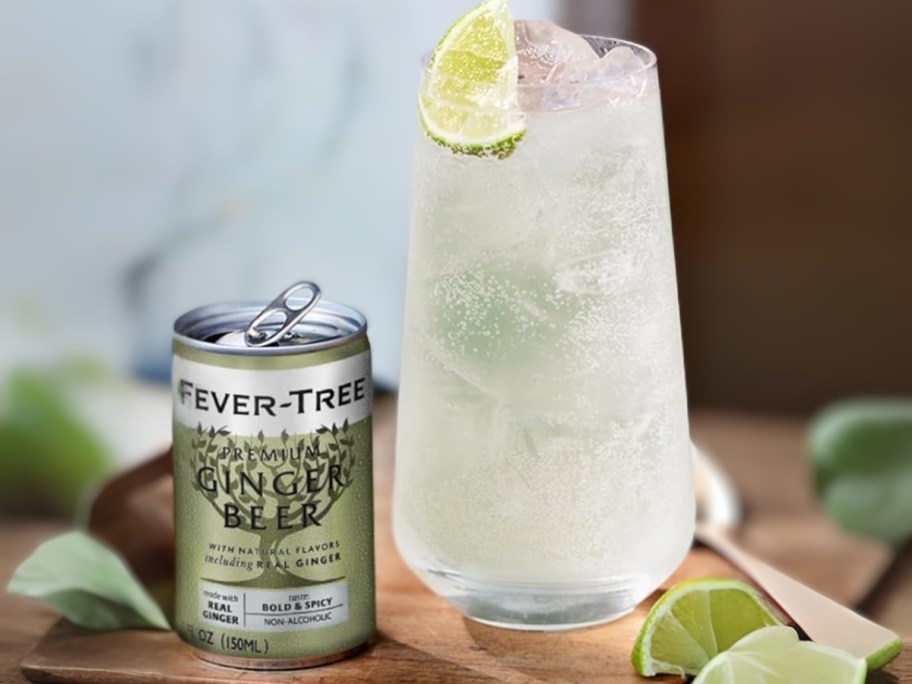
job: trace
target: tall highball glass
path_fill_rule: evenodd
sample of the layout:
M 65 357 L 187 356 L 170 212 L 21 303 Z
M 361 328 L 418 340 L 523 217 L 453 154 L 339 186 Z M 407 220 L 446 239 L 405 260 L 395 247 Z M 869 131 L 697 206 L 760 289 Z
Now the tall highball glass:
M 694 512 L 686 399 L 661 110 L 655 55 L 642 46 L 604 38 L 586 38 L 601 55 L 622 47 L 640 66 L 611 69 L 581 85 L 519 85 L 522 100 L 529 104 L 526 134 L 507 159 L 454 153 L 419 130 L 414 160 L 410 244 L 394 500 L 394 535 L 403 558 L 427 585 L 470 618 L 487 624 L 520 629 L 558 630 L 606 622 L 627 613 L 662 583 L 682 560 L 692 540 Z

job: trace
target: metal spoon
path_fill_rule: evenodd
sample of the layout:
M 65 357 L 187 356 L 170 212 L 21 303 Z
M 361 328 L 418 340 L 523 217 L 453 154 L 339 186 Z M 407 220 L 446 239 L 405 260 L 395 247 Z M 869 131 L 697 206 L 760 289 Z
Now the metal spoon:
M 695 538 L 727 559 L 757 583 L 805 633 L 812 640 L 818 643 L 839 648 L 857 657 L 870 659 L 868 663 L 878 667 L 891 658 L 900 649 L 900 640 L 897 634 L 877 624 L 781 572 L 743 550 L 732 540 L 730 533 L 740 518 L 740 509 L 734 489 L 715 464 L 694 445 L 693 457 L 698 504 L 698 511 Z

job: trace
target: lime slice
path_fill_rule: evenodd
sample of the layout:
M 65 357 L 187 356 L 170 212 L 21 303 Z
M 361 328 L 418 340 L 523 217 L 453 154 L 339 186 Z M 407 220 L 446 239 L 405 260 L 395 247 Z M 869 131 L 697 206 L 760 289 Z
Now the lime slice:
M 867 671 L 865 660 L 838 649 L 810 642 L 800 642 L 797 633 L 791 627 L 775 626 L 763 628 L 746 636 L 724 653 L 719 654 L 706 666 L 695 680 L 694 684 L 793 684 L 864 684 Z
M 511 154 L 526 131 L 525 117 L 518 104 L 518 64 L 515 47 L 513 20 L 506 0 L 488 0 L 463 16 L 449 29 L 435 49 L 427 67 L 419 100 L 420 121 L 427 135 L 437 143 L 459 153 L 504 158 Z
M 740 581 L 721 579 L 697 579 L 676 584 L 654 605 L 639 633 L 632 652 L 631 662 L 639 675 L 650 676 L 658 674 L 695 675 L 719 653 L 725 651 L 749 633 L 766 626 L 780 625 L 785 622 L 763 599 L 756 589 Z

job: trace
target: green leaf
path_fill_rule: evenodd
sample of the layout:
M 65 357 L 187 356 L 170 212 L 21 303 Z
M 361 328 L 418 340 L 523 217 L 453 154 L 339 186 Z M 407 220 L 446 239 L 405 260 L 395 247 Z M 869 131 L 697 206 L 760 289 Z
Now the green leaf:
M 827 409 L 813 423 L 810 433 L 810 448 L 814 464 L 817 487 L 825 510 L 837 523 L 852 533 L 900 544 L 912 536 L 912 439 L 912 400 L 894 399 L 846 401 Z
M 9 592 L 33 598 L 49 605 L 59 611 L 73 624 L 96 630 L 111 630 L 133 628 L 171 629 L 162 611 L 117 553 L 102 543 L 82 532 L 74 531 L 54 538 L 43 543 L 17 568 L 7 588 Z

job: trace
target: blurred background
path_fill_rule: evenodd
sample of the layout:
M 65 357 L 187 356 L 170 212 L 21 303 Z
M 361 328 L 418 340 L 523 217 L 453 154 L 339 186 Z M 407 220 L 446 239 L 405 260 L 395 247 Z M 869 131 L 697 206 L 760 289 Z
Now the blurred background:
M 332 0 L 195 0 L 89 0 L 85 2 L 0 0 L 0 508 L 72 512 L 85 482 L 165 448 L 170 434 L 168 395 L 172 324 L 177 316 L 197 306 L 220 301 L 272 298 L 291 283 L 305 278 L 319 283 L 328 299 L 351 304 L 369 317 L 377 383 L 396 388 L 408 229 L 409 184 L 420 60 L 472 0 Z M 550 0 L 514 0 L 518 15 L 555 18 L 559 8 Z
M 419 58 L 473 0 L 271 0 L 130 0 L 43 1 L 0 0 L 0 511 L 71 515 L 101 478 L 167 447 L 170 430 L 168 391 L 171 323 L 194 306 L 222 300 L 270 297 L 302 277 L 320 282 L 327 297 L 359 307 L 369 317 L 378 384 L 395 389 L 404 288 L 410 167 Z M 688 0 L 511 0 L 516 17 L 550 18 L 577 32 L 618 36 L 646 43 L 659 55 L 689 393 L 692 408 L 805 418 L 832 401 L 851 396 L 912 395 L 912 321 L 906 299 L 912 291 L 909 170 L 912 157 L 911 4 L 892 0 Z
M 630 35 L 655 49 L 659 55 L 689 390 L 693 404 L 778 412 L 807 413 L 848 394 L 912 394 L 912 321 L 905 302 L 912 290 L 911 248 L 912 193 L 907 191 L 912 140 L 912 89 L 904 86 L 912 76 L 912 4 L 885 0 L 749 0 L 740 2 L 635 0 L 631 2 Z M 604 3 L 594 0 L 575 0 L 566 7 L 568 25 L 610 31 L 613 23 L 598 18 Z

